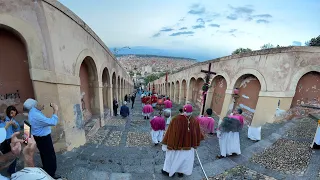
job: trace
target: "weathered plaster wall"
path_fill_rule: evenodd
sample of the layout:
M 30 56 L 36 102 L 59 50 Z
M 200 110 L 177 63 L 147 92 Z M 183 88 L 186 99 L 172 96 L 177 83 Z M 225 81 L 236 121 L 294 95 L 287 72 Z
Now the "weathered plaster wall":
M 84 143 L 85 139 L 83 127 L 83 113 L 81 109 L 80 72 L 80 67 L 83 61 L 87 57 L 92 58 L 93 62 L 89 68 L 94 69 L 96 78 L 93 82 L 90 82 L 90 90 L 95 97 L 89 99 L 92 111 L 103 118 L 104 114 L 103 99 L 104 94 L 102 90 L 104 82 L 102 80 L 102 72 L 106 67 L 110 73 L 107 77 L 111 77 L 112 73 L 123 80 L 121 86 L 117 78 L 114 84 L 117 97 L 133 90 L 133 82 L 127 73 L 111 53 L 107 47 L 89 27 L 77 16 L 57 1 L 53 0 L 37 0 L 33 1 L 27 0 L 0 0 L 0 28 L 8 27 L 14 31 L 23 39 L 26 44 L 29 64 L 30 77 L 32 81 L 36 100 L 46 105 L 52 102 L 57 103 L 60 107 L 59 117 L 60 121 L 58 126 L 54 127 L 52 135 L 57 149 L 71 149 Z M 50 107 L 46 107 L 44 111 L 45 115 L 51 115 L 52 111 Z M 113 98 L 104 98 L 109 100 L 109 107 Z M 106 95 L 111 96 L 111 91 Z M 110 78 L 106 82 L 112 82 Z M 110 83 L 109 88 L 113 88 Z
M 252 122 L 253 125 L 259 125 L 270 121 L 270 117 L 273 116 L 277 107 L 278 100 L 281 100 L 283 109 L 289 109 L 291 105 L 291 101 L 295 93 L 295 90 L 299 80 L 303 75 L 311 71 L 315 71 L 320 72 L 320 48 L 316 47 L 288 47 L 284 48 L 278 48 L 251 52 L 238 55 L 233 55 L 195 64 L 182 71 L 168 76 L 168 82 L 182 82 L 183 79 L 187 79 L 188 89 L 192 90 L 189 83 L 191 78 L 204 77 L 204 74 L 199 71 L 208 69 L 208 63 L 212 63 L 212 71 L 217 72 L 216 76 L 220 75 L 224 77 L 227 83 L 227 88 L 221 112 L 221 116 L 225 116 L 233 101 L 231 95 L 237 81 L 240 77 L 246 74 L 251 74 L 257 78 L 261 86 L 259 97 L 256 108 L 267 109 L 273 108 L 270 112 L 270 116 L 264 114 L 262 110 L 257 110 L 254 115 Z M 165 76 L 151 83 L 162 84 L 165 80 Z M 206 107 L 210 106 L 207 101 Z M 267 103 L 262 102 L 262 100 L 266 101 Z M 188 97 L 190 100 L 192 97 Z M 190 92 L 189 96 L 192 95 Z

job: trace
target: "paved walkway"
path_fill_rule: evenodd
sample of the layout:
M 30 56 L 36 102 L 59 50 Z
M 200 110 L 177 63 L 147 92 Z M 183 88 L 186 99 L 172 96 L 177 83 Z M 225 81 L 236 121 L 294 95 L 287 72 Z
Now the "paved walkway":
M 128 179 L 137 180 L 156 180 L 175 179 L 198 180 L 205 178 L 197 159 L 195 158 L 194 170 L 191 176 L 169 178 L 162 175 L 161 170 L 163 166 L 165 153 L 161 150 L 161 146 L 154 146 L 151 141 L 149 120 L 144 120 L 141 114 L 141 101 L 137 96 L 135 105 L 130 118 L 126 119 L 119 117 L 114 117 L 92 137 L 88 138 L 88 143 L 72 151 L 57 155 L 58 165 L 57 173 L 69 180 L 73 180 L 88 179 L 93 180 L 97 179 L 124 180 Z M 247 138 L 247 128 L 244 128 L 240 134 L 242 155 L 218 160 L 214 158 L 219 152 L 219 146 L 217 136 L 209 136 L 203 141 L 198 149 L 199 155 L 205 170 L 210 179 L 310 179 L 319 179 L 319 172 L 320 152 L 311 150 L 309 147 L 315 132 L 316 122 L 310 118 L 303 118 L 284 123 L 265 124 L 262 128 L 262 140 L 258 142 L 253 142 Z M 177 113 L 181 105 L 174 105 L 173 113 Z M 37 163 L 40 167 L 40 160 L 37 156 Z

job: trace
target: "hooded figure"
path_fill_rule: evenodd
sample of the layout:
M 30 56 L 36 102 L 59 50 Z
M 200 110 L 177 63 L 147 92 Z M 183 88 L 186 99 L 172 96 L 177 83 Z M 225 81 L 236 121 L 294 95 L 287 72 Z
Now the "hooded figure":
M 181 177 L 185 174 L 186 175 L 191 175 L 193 170 L 194 156 L 194 150 L 200 145 L 200 141 L 204 139 L 203 135 L 201 132 L 199 124 L 196 120 L 192 115 L 192 105 L 185 105 L 184 107 L 185 115 L 178 115 L 173 118 L 165 134 L 165 136 L 162 142 L 163 145 L 161 150 L 166 151 L 164 166 L 162 170 L 163 174 L 171 177 L 176 173 L 178 173 L 178 176 Z

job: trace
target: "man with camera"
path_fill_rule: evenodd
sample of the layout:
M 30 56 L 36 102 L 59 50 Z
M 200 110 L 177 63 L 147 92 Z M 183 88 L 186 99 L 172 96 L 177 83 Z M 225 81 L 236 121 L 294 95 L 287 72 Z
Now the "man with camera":
M 52 102 L 49 106 L 53 108 L 53 113 L 50 119 L 41 112 L 44 108 L 44 106 L 33 99 L 27 99 L 24 103 L 24 110 L 28 112 L 28 119 L 32 129 L 31 134 L 33 135 L 40 153 L 41 161 L 42 159 L 43 168 L 49 175 L 55 179 L 61 178 L 55 174 L 57 167 L 56 157 L 51 136 L 51 126 L 56 126 L 58 122 L 58 106 Z

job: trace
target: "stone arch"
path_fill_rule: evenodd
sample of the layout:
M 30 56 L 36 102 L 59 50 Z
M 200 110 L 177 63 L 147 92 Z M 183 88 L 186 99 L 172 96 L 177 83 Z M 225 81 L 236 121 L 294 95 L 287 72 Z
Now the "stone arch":
M 191 101 L 189 102 L 193 101 L 193 93 L 196 83 L 196 79 L 193 77 L 192 77 L 189 82 L 189 86 L 188 97 L 187 101 Z
M 289 87 L 289 91 L 295 91 L 298 84 L 298 82 L 303 76 L 309 72 L 313 72 L 312 71 L 316 72 L 320 72 L 320 65 L 311 65 L 300 69 L 292 76 L 292 80 Z
M 240 76 L 237 80 L 234 86 L 234 88 L 238 88 L 239 90 L 239 97 L 235 99 L 234 107 L 233 109 L 237 108 L 241 108 L 243 111 L 243 116 L 245 116 L 245 119 L 248 124 L 251 124 L 255 111 L 256 106 L 259 98 L 259 93 L 261 89 L 261 85 L 259 79 L 255 76 L 251 74 L 247 74 Z
M 211 105 L 210 107 L 214 110 L 212 111 L 216 112 L 218 116 L 219 115 L 221 114 L 222 108 L 224 101 L 225 96 L 225 92 L 227 88 L 227 83 L 226 79 L 222 76 L 220 75 L 218 75 L 214 77 L 211 83 L 212 98 L 211 96 L 210 100 L 211 98 Z
M 0 92 L 1 96 L 0 101 L 0 112 L 4 112 L 7 106 L 14 105 L 21 113 L 23 109 L 23 104 L 26 99 L 30 98 L 34 98 L 34 90 L 31 78 L 30 77 L 29 68 L 30 68 L 29 64 L 27 48 L 24 41 L 20 35 L 14 30 L 8 28 L 4 28 L 0 26 L 0 87 Z
M 171 98 L 170 95 L 171 89 L 171 83 L 169 82 L 167 83 L 166 92 L 166 96 L 169 96 L 169 98 Z
M 295 94 L 292 101 L 291 106 L 292 107 L 303 104 L 308 105 L 319 105 L 320 103 L 320 72 L 318 71 L 312 71 L 303 75 L 298 82 L 296 87 Z
M 91 56 L 86 56 L 82 61 L 79 69 L 80 85 L 82 108 L 84 115 L 85 122 L 91 118 L 92 114 L 99 114 L 100 116 L 100 109 L 99 105 L 100 97 L 99 99 L 98 89 L 99 85 L 98 82 L 97 69 L 94 61 Z
M 181 92 L 181 96 L 180 94 L 181 97 L 181 101 L 183 101 L 179 103 L 185 104 L 186 103 L 187 89 L 187 81 L 184 79 L 183 78 L 181 85 L 181 89 L 182 87 Z
M 179 102 L 180 94 L 180 84 L 179 80 L 177 80 L 175 86 L 175 102 Z
M 9 28 L 15 31 L 22 41 L 23 42 L 27 52 L 27 57 L 29 64 L 29 69 L 45 69 L 42 48 L 43 46 L 37 35 L 38 34 L 34 29 L 31 24 L 24 21 L 8 14 L 0 14 L 0 28 Z
M 74 70 L 74 76 L 80 77 L 79 76 L 80 70 L 80 66 L 81 66 L 83 62 L 86 57 L 91 57 L 91 58 L 93 61 L 94 62 L 90 64 L 94 67 L 90 67 L 90 68 L 94 68 L 96 72 L 94 73 L 96 74 L 98 73 L 97 70 L 98 69 L 96 65 L 96 61 L 95 60 L 97 59 L 91 50 L 87 49 L 83 49 L 85 50 L 82 50 L 79 54 L 77 58 L 76 63 Z M 98 78 L 98 75 L 97 76 Z
M 124 94 L 125 96 L 124 91 L 124 81 L 122 77 L 120 80 L 121 84 L 120 82 L 120 89 L 121 99 L 120 97 L 121 101 L 125 100 L 124 99 Z M 122 101 L 121 103 L 122 105 Z
M 244 69 L 240 71 L 236 74 L 231 82 L 230 87 L 234 87 L 236 83 L 237 80 L 242 76 L 248 74 L 250 74 L 254 76 L 259 80 L 261 87 L 261 91 L 267 91 L 267 86 L 264 76 L 258 71 L 254 69 Z
M 110 113 L 112 98 L 110 91 L 111 91 L 110 75 L 109 71 L 107 67 L 105 67 L 102 73 L 102 81 L 103 87 L 102 91 L 103 95 L 103 101 L 104 113 Z M 106 115 L 105 117 L 107 117 Z
M 231 81 L 229 75 L 225 72 L 218 72 L 213 78 L 213 79 L 218 76 L 221 76 L 225 79 L 227 88 L 228 89 L 231 83 Z

